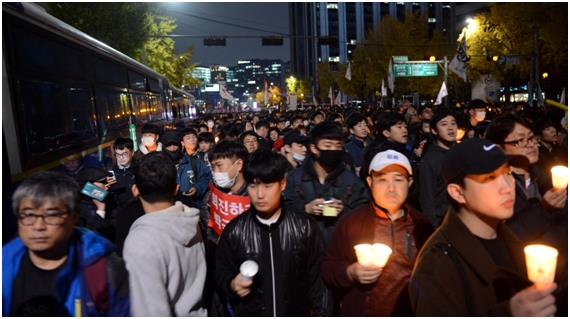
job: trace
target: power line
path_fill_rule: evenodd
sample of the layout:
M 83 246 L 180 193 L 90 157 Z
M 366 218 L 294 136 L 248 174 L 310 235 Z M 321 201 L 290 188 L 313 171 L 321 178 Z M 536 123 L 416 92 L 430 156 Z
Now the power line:
M 172 10 L 171 8 L 171 11 L 191 17 L 202 20 L 220 24 L 249 30 L 254 31 L 258 31 L 268 33 L 270 33 L 283 36 L 288 36 L 288 34 L 279 32 L 271 31 L 263 29 L 247 26 L 237 24 L 229 22 L 220 21 L 215 19 L 208 18 L 195 15 L 185 12 L 177 10 Z

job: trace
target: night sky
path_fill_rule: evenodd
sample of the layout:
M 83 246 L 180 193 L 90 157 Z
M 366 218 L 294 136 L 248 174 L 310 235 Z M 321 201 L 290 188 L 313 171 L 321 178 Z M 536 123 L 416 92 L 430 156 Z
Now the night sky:
M 224 36 L 262 36 L 275 35 L 279 33 L 289 34 L 289 24 L 288 3 L 161 3 L 161 7 L 166 14 L 175 18 L 178 26 L 173 34 Z M 227 38 L 225 47 L 217 46 L 213 47 L 203 46 L 203 38 L 177 38 L 176 43 L 176 50 L 179 52 L 194 45 L 194 54 L 192 61 L 201 65 L 219 64 L 224 65 L 236 65 L 238 60 L 254 58 L 290 60 L 290 53 L 289 40 L 285 38 L 283 46 L 261 46 L 261 38 Z M 230 24 L 244 26 L 251 28 L 272 31 L 277 33 L 270 33 L 254 30 L 250 30 L 205 20 L 208 19 Z

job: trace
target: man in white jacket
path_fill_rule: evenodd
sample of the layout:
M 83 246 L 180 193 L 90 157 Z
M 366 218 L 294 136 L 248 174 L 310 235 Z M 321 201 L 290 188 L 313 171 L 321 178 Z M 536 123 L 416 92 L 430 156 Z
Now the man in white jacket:
M 167 155 L 159 153 L 151 153 L 141 159 L 134 169 L 135 182 L 132 188 L 133 194 L 140 199 L 145 212 L 131 227 L 124 246 L 123 255 L 128 269 L 131 293 L 131 311 L 133 316 L 207 316 L 207 311 L 202 305 L 202 295 L 206 278 L 205 248 L 198 224 L 199 218 L 199 210 L 188 207 L 179 202 L 172 203 L 177 190 L 175 165 Z

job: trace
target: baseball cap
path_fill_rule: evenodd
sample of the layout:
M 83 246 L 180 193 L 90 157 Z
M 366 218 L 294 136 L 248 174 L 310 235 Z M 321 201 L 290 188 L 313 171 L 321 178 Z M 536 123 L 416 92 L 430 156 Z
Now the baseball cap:
M 412 169 L 409 161 L 406 156 L 396 151 L 392 150 L 385 150 L 387 151 L 380 152 L 375 155 L 372 160 L 369 167 L 369 173 L 373 171 L 377 172 L 382 170 L 388 166 L 393 165 L 399 165 L 403 167 L 407 170 L 410 175 L 413 175 Z
M 512 163 L 523 159 L 522 158 L 507 156 L 497 144 L 487 140 L 476 138 L 472 138 L 463 141 L 450 149 L 445 155 L 442 167 L 442 174 L 447 184 L 451 183 L 470 174 L 480 175 L 481 174 L 491 173 L 505 163 Z
M 296 130 L 292 130 L 284 136 L 284 145 L 290 145 L 293 143 L 305 144 L 309 140 L 307 136 L 301 134 L 300 131 Z

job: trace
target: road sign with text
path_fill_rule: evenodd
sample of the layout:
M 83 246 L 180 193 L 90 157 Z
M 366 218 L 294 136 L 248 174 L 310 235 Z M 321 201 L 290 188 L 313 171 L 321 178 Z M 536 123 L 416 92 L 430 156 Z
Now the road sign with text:
M 437 76 L 438 74 L 438 65 L 435 63 L 397 63 L 393 65 L 393 72 L 396 77 L 414 77 Z

